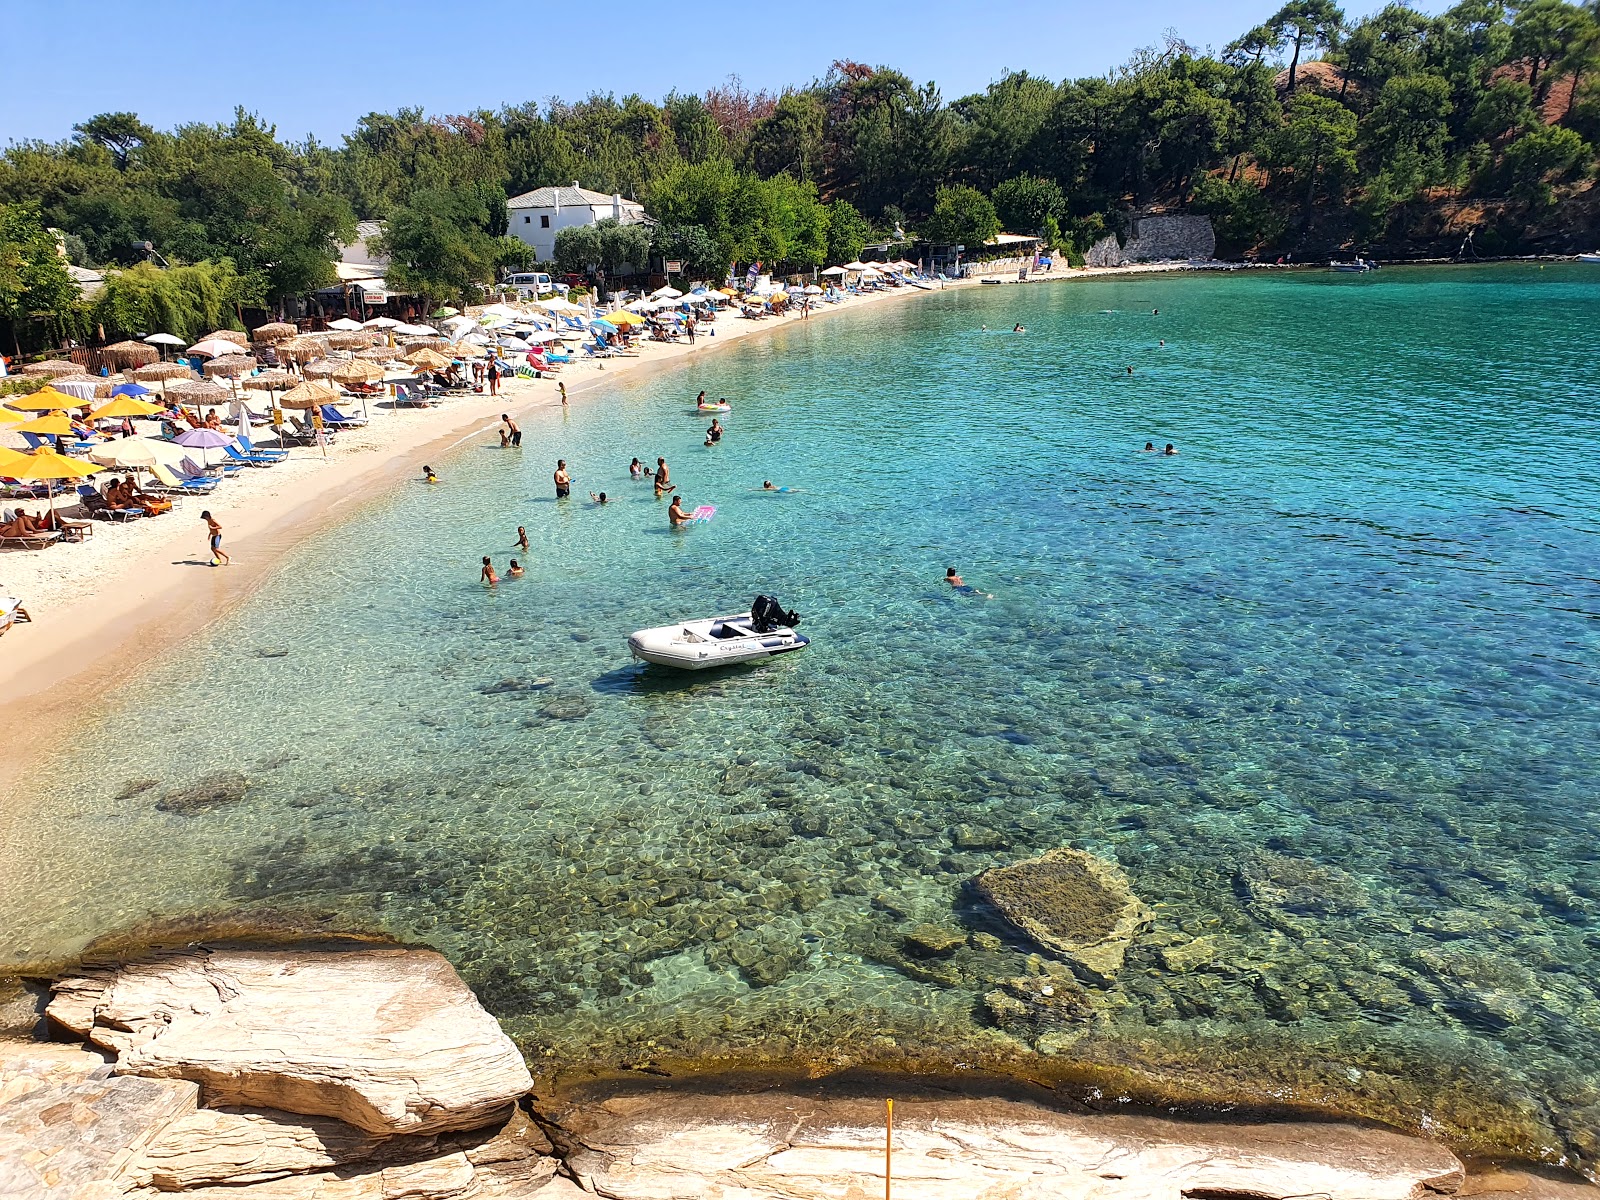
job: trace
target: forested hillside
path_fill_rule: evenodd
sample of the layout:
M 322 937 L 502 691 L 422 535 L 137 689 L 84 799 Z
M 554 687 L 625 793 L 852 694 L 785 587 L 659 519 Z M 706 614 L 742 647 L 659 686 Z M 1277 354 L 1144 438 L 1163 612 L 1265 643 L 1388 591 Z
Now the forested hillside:
M 996 229 L 1041 233 L 1072 255 L 1123 224 L 1129 212 L 1159 208 L 1211 214 L 1227 253 L 1321 255 L 1340 245 L 1392 255 L 1452 250 L 1470 229 L 1482 254 L 1585 247 L 1594 236 L 1593 177 L 1600 131 L 1600 2 L 1468 0 L 1435 19 L 1398 4 L 1351 23 L 1330 0 L 1295 0 L 1218 53 L 1201 53 L 1171 34 L 1101 77 L 1056 82 L 1018 71 L 954 101 L 892 68 L 837 61 L 821 79 L 774 94 L 749 92 L 735 82 L 702 95 L 672 94 L 659 101 L 603 95 L 442 117 L 415 110 L 365 116 L 339 146 L 284 141 L 262 118 L 241 111 L 230 125 L 154 130 L 128 112 L 87 117 L 68 141 L 12 143 L 0 161 L 0 316 L 72 318 L 34 230 L 59 228 L 77 265 L 127 264 L 144 258 L 146 241 L 167 265 L 198 265 L 211 294 L 265 307 L 331 282 L 336 241 L 351 238 L 356 219 L 387 219 L 396 285 L 450 296 L 525 260 L 525 249 L 506 237 L 504 198 L 542 185 L 571 182 L 640 199 L 658 220 L 654 245 L 707 277 L 754 258 L 788 271 L 853 257 L 869 237 L 901 231 L 974 245 Z M 100 313 L 131 314 L 178 280 L 146 271 L 111 288 Z

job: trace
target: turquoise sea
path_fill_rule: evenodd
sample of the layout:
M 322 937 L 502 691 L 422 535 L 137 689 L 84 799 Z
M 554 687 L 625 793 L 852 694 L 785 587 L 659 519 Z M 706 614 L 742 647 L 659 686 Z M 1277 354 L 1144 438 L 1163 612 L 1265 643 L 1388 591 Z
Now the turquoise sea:
M 442 483 L 404 485 L 298 549 L 256 598 L 114 699 L 105 718 L 29 781 L 0 854 L 0 957 L 13 964 L 58 960 L 98 936 L 187 917 L 381 931 L 445 951 L 546 1075 L 718 1063 L 984 1068 L 1074 1082 L 1105 1097 L 1316 1106 L 1440 1132 L 1467 1146 L 1595 1167 L 1600 1158 L 1600 442 L 1600 268 L 1505 266 L 1139 278 L 963 290 L 787 328 L 530 420 L 520 453 L 478 437 L 434 463 Z M 1156 919 L 1087 1018 L 999 1026 L 987 995 L 1045 967 L 974 900 L 974 874 L 1063 845 L 1118 862 Z M 682 616 L 740 609 L 760 590 L 803 612 L 812 647 L 761 669 L 685 678 L 628 662 L 626 633 Z M 662 454 L 689 502 L 716 504 L 715 520 L 677 532 L 626 463 Z M 528 577 L 488 589 L 476 582 L 482 554 L 504 569 L 519 523 L 529 529 Z M 920 923 L 968 935 L 952 957 L 919 956 L 903 940 Z M 723 444 L 705 449 L 698 390 L 734 403 Z M 549 478 L 559 456 L 577 473 L 577 496 L 558 504 Z M 954 595 L 940 580 L 948 565 L 987 595 Z

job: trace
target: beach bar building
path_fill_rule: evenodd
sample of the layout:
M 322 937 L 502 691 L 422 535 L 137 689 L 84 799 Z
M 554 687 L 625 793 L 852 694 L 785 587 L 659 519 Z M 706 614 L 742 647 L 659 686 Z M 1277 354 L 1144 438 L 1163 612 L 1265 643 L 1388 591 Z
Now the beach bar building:
M 561 229 L 582 225 L 593 225 L 606 218 L 613 218 L 621 224 L 649 223 L 650 219 L 641 204 L 617 194 L 608 195 L 584 189 L 575 180 L 570 187 L 542 187 L 507 200 L 510 234 L 531 247 L 538 262 L 551 262 L 555 256 L 555 239 Z

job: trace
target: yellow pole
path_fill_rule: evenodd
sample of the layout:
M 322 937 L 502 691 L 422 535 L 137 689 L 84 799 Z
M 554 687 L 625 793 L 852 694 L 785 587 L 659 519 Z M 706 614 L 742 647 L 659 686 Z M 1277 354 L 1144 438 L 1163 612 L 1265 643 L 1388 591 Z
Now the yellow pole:
M 893 1131 L 893 1100 L 889 1098 L 886 1102 L 887 1115 L 886 1120 L 885 1162 L 885 1200 L 891 1200 L 892 1135 Z

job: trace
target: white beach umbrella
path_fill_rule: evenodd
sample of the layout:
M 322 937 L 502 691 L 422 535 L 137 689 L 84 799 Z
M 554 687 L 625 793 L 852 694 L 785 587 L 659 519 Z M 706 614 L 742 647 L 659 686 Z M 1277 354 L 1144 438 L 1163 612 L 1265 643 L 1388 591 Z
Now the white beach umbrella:
M 403 324 L 399 320 L 385 316 L 369 319 L 361 324 L 361 328 L 395 329 Z
M 183 339 L 169 333 L 157 333 L 148 336 L 142 340 L 147 344 L 167 346 L 180 346 L 184 345 Z
M 822 295 L 825 290 L 814 284 L 805 286 L 802 292 L 806 295 Z
M 344 332 L 351 332 L 360 331 L 363 327 L 362 323 L 347 317 L 337 319 L 328 323 L 328 329 Z
M 545 343 L 560 340 L 561 334 L 552 330 L 539 330 L 522 336 L 526 343 Z
M 658 289 L 651 294 L 652 298 L 659 299 L 663 298 L 674 299 L 681 297 L 684 293 L 668 285 Z
M 189 347 L 189 353 L 213 358 L 241 354 L 241 348 L 239 344 L 225 339 L 215 338 L 199 342 Z
M 820 274 L 824 276 L 843 276 L 846 272 L 846 268 L 841 266 L 833 266 L 822 270 Z

